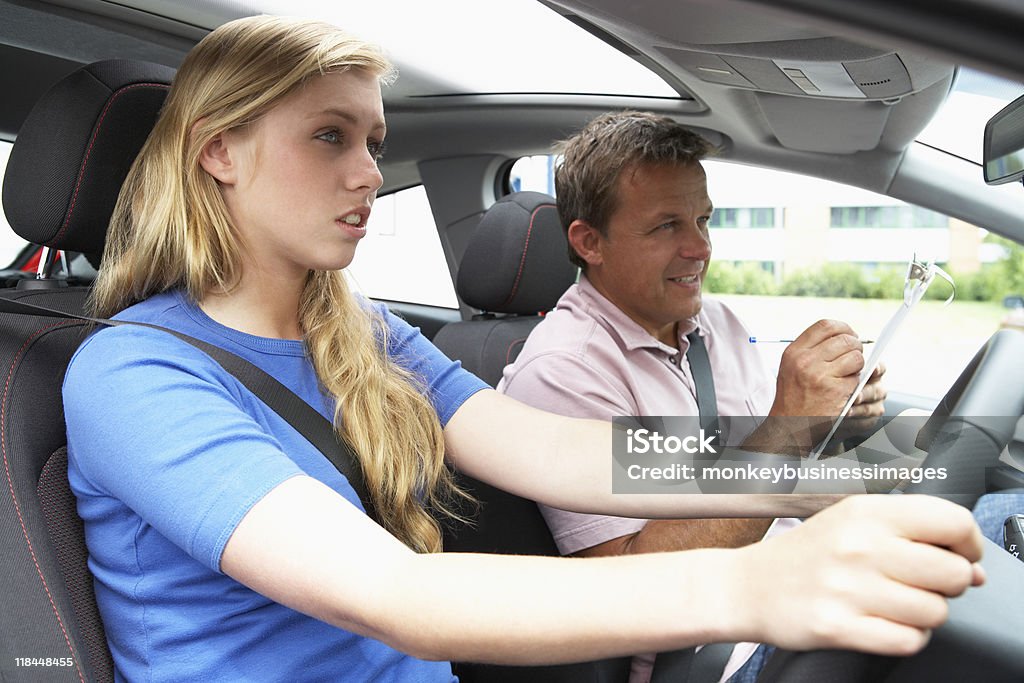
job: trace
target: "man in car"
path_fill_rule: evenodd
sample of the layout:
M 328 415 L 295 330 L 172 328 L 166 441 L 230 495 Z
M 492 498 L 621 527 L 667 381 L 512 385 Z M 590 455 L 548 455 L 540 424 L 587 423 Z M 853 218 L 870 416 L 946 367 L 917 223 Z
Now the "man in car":
M 701 290 L 712 252 L 707 225 L 713 210 L 700 160 L 712 151 L 708 142 L 671 119 L 634 111 L 600 116 L 562 144 L 564 159 L 555 175 L 559 215 L 568 238 L 570 259 L 582 269 L 581 277 L 530 336 L 515 364 L 507 368 L 498 389 L 534 406 L 570 416 L 607 419 L 617 416 L 698 415 L 695 383 L 687 357 L 691 332 L 699 335 L 707 349 L 715 385 L 718 413 L 723 416 L 836 416 L 855 389 L 864 363 L 861 342 L 847 324 L 821 320 L 797 337 L 784 354 L 777 380 L 767 371 L 739 318 L 721 302 L 703 299 Z M 706 547 L 740 547 L 797 524 L 795 520 L 743 519 L 638 520 L 573 513 L 542 507 L 561 554 L 587 556 L 616 555 Z M 868 419 L 882 415 L 885 395 L 878 370 L 855 403 L 850 417 Z M 757 647 L 742 643 L 734 651 L 724 673 L 733 674 Z M 632 682 L 649 679 L 651 655 L 635 658 Z M 740 443 L 748 434 L 730 433 L 729 445 Z M 813 443 L 792 444 L 808 452 Z M 759 669 L 752 661 L 741 674 Z

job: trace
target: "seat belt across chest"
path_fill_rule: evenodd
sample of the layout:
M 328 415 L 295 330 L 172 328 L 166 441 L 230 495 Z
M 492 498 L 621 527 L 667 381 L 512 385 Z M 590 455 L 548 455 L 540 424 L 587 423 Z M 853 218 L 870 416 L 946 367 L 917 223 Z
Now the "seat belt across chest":
M 12 299 L 0 298 L 0 312 L 13 314 L 78 320 L 104 326 L 136 325 L 164 331 L 201 350 L 218 363 L 322 453 L 348 481 L 356 493 L 368 515 L 376 521 L 377 516 L 367 489 L 358 460 L 348 444 L 337 435 L 331 422 L 274 377 L 249 361 L 227 350 L 168 328 L 152 324 L 96 318 L 69 313 Z

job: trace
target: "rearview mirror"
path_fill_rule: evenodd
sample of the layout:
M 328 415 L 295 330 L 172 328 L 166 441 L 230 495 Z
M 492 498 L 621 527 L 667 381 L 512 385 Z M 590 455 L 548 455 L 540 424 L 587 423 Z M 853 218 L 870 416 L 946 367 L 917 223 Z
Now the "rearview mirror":
M 984 133 L 983 154 L 983 166 L 985 182 L 991 185 L 1003 184 L 1015 181 L 1024 177 L 1024 95 L 1009 104 L 992 117 L 986 125 Z

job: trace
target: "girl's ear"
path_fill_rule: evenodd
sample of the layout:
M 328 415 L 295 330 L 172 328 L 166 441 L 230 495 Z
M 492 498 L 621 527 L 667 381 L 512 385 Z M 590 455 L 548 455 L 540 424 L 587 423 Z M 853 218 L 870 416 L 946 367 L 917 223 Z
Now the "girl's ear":
M 203 169 L 221 184 L 232 185 L 236 183 L 238 178 L 238 168 L 234 162 L 231 145 L 226 133 L 219 133 L 206 143 L 200 151 L 199 162 Z

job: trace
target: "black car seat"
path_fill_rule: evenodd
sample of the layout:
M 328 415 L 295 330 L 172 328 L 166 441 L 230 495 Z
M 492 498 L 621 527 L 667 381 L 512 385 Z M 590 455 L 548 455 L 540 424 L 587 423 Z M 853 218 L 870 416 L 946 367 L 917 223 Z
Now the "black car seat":
M 0 456 L 2 463 L 0 494 L 0 574 L 6 579 L 0 609 L 0 678 L 4 681 L 113 681 L 113 666 L 95 600 L 82 527 L 67 480 L 66 438 L 60 390 L 66 366 L 87 330 L 85 322 L 0 313 L 0 370 L 3 374 L 3 392 L 0 398 Z M 156 119 L 174 73 L 169 67 L 139 62 L 107 61 L 86 66 L 57 83 L 35 106 L 19 131 L 4 177 L 3 208 L 11 225 L 25 240 L 51 248 L 100 255 L 115 200 L 127 172 Z M 17 299 L 73 313 L 81 313 L 89 290 L 87 286 L 67 286 L 67 279 L 46 278 L 11 281 L 0 293 L 1 299 Z M 16 658 L 51 659 L 49 666 L 19 666 Z
M 568 261 L 565 236 L 560 224 L 554 199 L 545 193 L 522 191 L 504 197 L 487 210 L 472 235 L 463 256 L 457 280 L 457 292 L 465 302 L 484 311 L 471 320 L 446 324 L 432 340 L 438 348 L 493 386 L 499 381 L 505 365 L 515 360 L 531 330 L 543 320 L 541 313 L 552 309 L 561 295 L 576 280 L 576 268 Z M 483 503 L 474 525 L 451 528 L 445 539 L 445 550 L 476 552 L 557 555 L 557 549 L 536 504 L 459 474 L 462 483 Z
M 531 330 L 542 320 L 541 314 L 552 309 L 561 295 L 576 281 L 577 268 L 568 261 L 567 242 L 559 220 L 554 197 L 539 192 L 523 191 L 504 196 L 486 211 L 472 235 L 460 262 L 456 286 L 458 294 L 464 302 L 482 311 L 471 320 L 447 324 L 435 336 L 433 342 L 450 357 L 460 360 L 465 368 L 493 386 L 500 380 L 505 365 L 514 361 Z
M 566 240 L 553 197 L 538 192 L 523 191 L 510 194 L 494 204 L 481 219 L 461 259 L 456 288 L 462 300 L 483 312 L 471 320 L 447 324 L 432 340 L 447 356 L 461 361 L 463 366 L 493 386 L 500 380 L 504 367 L 515 360 L 531 330 L 544 319 L 541 314 L 552 309 L 561 295 L 576 281 L 577 268 L 568 261 Z M 457 480 L 481 502 L 472 524 L 450 526 L 445 532 L 445 551 L 523 554 L 555 556 L 559 554 L 546 524 L 535 503 L 459 474 Z M 630 658 L 617 658 L 599 661 L 557 666 L 512 667 L 457 663 L 454 668 L 463 683 L 623 683 L 628 677 Z

